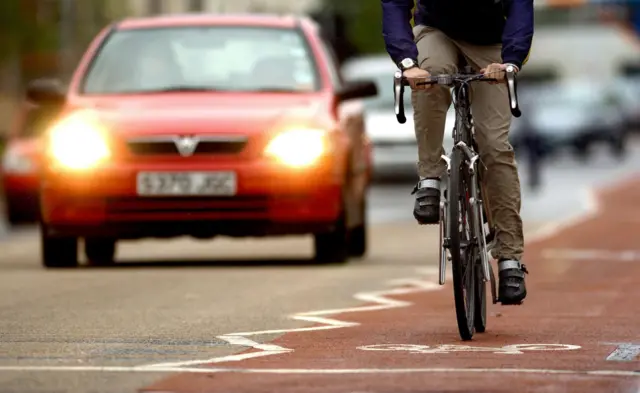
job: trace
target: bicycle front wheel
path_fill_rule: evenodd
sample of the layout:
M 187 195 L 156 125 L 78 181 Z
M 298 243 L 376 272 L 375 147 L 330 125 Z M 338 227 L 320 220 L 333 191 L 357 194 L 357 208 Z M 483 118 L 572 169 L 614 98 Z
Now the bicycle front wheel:
M 457 321 L 460 335 L 463 340 L 471 340 L 474 332 L 476 306 L 475 302 L 476 292 L 475 288 L 477 271 L 474 267 L 471 242 L 472 236 L 472 231 L 469 220 L 468 203 L 468 190 L 463 173 L 463 153 L 459 148 L 454 148 L 452 153 L 451 166 L 451 175 L 449 181 L 448 200 L 448 225 L 449 249 L 451 254 L 454 296 Z
M 486 286 L 486 282 L 483 281 L 483 270 L 481 261 L 479 256 L 473 258 L 474 271 L 475 277 L 474 276 L 475 290 L 475 312 L 475 331 L 479 333 L 484 333 L 486 330 L 487 321 L 486 314 L 487 301 Z

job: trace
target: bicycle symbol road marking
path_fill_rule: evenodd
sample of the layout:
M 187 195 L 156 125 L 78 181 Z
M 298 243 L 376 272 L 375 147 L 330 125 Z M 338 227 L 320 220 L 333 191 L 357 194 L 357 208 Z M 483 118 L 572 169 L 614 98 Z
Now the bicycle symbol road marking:
M 582 349 L 578 345 L 558 344 L 521 344 L 509 345 L 501 347 L 483 347 L 460 345 L 440 345 L 432 347 L 431 346 L 410 344 L 381 344 L 356 347 L 358 349 L 368 351 L 405 351 L 410 353 L 419 354 L 451 353 L 458 352 L 491 352 L 497 354 L 513 355 L 531 351 L 561 351 Z

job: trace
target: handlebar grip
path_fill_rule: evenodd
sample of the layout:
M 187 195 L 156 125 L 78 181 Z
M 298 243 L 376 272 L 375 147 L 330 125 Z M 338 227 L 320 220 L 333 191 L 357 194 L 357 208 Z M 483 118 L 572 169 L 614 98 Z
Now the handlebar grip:
M 515 70 L 513 66 L 509 65 L 506 70 L 506 78 L 508 90 L 508 94 L 510 109 L 513 116 L 517 118 L 521 117 L 521 111 L 518 104 L 517 87 L 517 82 L 516 77 Z
M 394 93 L 394 107 L 397 120 L 400 124 L 406 123 L 406 117 L 404 111 L 404 87 L 406 83 L 406 79 L 403 77 L 402 72 L 398 70 L 394 75 L 394 81 L 393 85 Z

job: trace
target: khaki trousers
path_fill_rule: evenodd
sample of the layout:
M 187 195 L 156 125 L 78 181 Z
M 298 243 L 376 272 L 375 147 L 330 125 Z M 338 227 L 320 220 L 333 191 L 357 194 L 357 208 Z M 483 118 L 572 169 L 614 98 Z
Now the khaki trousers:
M 493 85 L 483 82 L 470 84 L 471 109 L 474 119 L 476 138 L 482 163 L 486 166 L 484 177 L 489 210 L 496 237 L 492 254 L 494 258 L 521 259 L 524 245 L 522 223 L 520 215 L 521 201 L 521 191 L 514 151 L 508 140 L 511 118 L 506 84 Z M 440 177 L 446 169 L 446 163 L 440 158 L 444 153 L 443 142 L 446 114 L 452 102 L 449 88 L 442 86 L 435 86 L 430 89 L 416 92 L 412 91 L 412 102 L 414 109 L 414 119 L 419 158 L 417 168 L 419 177 Z M 419 66 L 434 75 L 441 73 L 454 73 L 458 71 L 459 55 L 462 55 L 468 64 L 478 71 L 491 63 L 502 63 L 501 54 L 501 45 L 478 46 L 454 40 L 435 28 L 417 25 L 413 31 L 419 54 L 418 58 Z

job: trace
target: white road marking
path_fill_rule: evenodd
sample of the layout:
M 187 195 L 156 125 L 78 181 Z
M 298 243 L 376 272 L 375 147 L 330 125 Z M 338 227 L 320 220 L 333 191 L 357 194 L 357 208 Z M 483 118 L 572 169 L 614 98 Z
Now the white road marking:
M 581 347 L 576 345 L 554 344 L 519 344 L 509 345 L 502 347 L 486 347 L 459 345 L 440 345 L 433 347 L 424 345 L 404 344 L 382 344 L 378 345 L 372 345 L 357 347 L 357 349 L 368 351 L 406 351 L 411 353 L 430 354 L 441 354 L 459 352 L 491 352 L 497 354 L 515 355 L 525 353 L 522 351 L 549 351 L 572 350 L 580 349 Z
M 259 350 L 255 352 L 226 356 L 208 359 L 168 363 L 161 363 L 130 367 L 76 367 L 0 366 L 0 371 L 102 371 L 125 372 L 160 372 L 179 373 L 183 372 L 204 373 L 227 372 L 262 373 L 313 373 L 336 374 L 361 373 L 416 373 L 459 372 L 465 373 L 474 372 L 480 373 L 494 372 L 599 375 L 624 376 L 640 376 L 640 372 L 626 371 L 586 371 L 530 369 L 481 369 L 430 368 L 416 369 L 346 369 L 324 370 L 300 369 L 233 369 L 191 368 L 185 367 L 201 364 L 229 362 L 284 353 L 292 352 L 292 349 L 268 343 L 262 344 L 249 339 L 248 337 L 276 333 L 289 333 L 333 329 L 354 326 L 359 324 L 319 316 L 326 315 L 379 310 L 410 306 L 410 302 L 389 299 L 385 296 L 408 294 L 439 289 L 443 287 L 435 283 L 411 278 L 392 281 L 397 284 L 404 284 L 410 287 L 383 291 L 355 294 L 355 298 L 362 301 L 377 303 L 377 305 L 340 309 L 324 310 L 293 315 L 292 319 L 326 324 L 326 326 L 233 333 L 217 337 L 232 344 Z M 587 211 L 571 218 L 553 223 L 544 227 L 527 237 L 526 243 L 541 241 L 556 234 L 564 229 L 578 224 L 600 213 L 600 208 L 596 195 L 591 189 L 585 190 L 583 203 Z M 437 274 L 437 268 L 420 268 L 420 273 Z M 630 180 L 615 183 L 619 186 Z M 607 188 L 617 187 L 613 185 Z
M 0 372 L 32 372 L 36 371 L 43 372 L 115 372 L 176 373 L 199 373 L 203 374 L 226 373 L 257 374 L 368 374 L 455 373 L 482 373 L 527 374 L 570 375 L 628 377 L 640 378 L 640 371 L 606 370 L 581 370 L 510 368 L 396 368 L 333 369 L 304 369 L 300 368 L 280 369 L 258 368 L 254 369 L 244 368 L 210 368 L 162 367 L 152 368 L 143 366 L 135 367 L 103 367 L 81 366 L 0 366 Z
M 216 337 L 233 345 L 240 345 L 259 350 L 259 352 L 252 352 L 200 360 L 160 363 L 141 366 L 150 369 L 156 369 L 164 367 L 184 367 L 204 364 L 237 361 L 253 358 L 292 352 L 292 349 L 272 344 L 261 344 L 250 339 L 248 337 L 261 335 L 324 330 L 354 326 L 358 324 L 356 323 L 321 317 L 327 315 L 380 310 L 409 306 L 411 303 L 386 298 L 386 296 L 410 294 L 411 293 L 436 290 L 442 288 L 438 283 L 421 281 L 412 278 L 394 282 L 398 283 L 402 281 L 411 287 L 377 292 L 355 294 L 355 298 L 362 301 L 377 303 L 376 305 L 342 309 L 324 310 L 293 315 L 292 319 L 310 322 L 321 323 L 325 326 L 302 328 L 233 333 Z M 599 214 L 601 210 L 598 197 L 592 189 L 588 188 L 583 191 L 583 205 L 586 211 L 569 219 L 550 224 L 528 237 L 527 243 L 540 241 L 553 236 L 562 230 L 579 224 Z M 428 274 L 438 274 L 438 268 L 422 268 L 419 272 L 423 274 L 428 270 Z M 624 179 L 606 188 L 611 189 L 628 183 L 630 179 Z
M 618 343 L 612 345 L 617 345 L 617 348 L 605 359 L 608 361 L 634 361 L 640 359 L 640 345 L 632 343 Z
M 381 291 L 357 293 L 353 297 L 360 301 L 374 304 L 347 308 L 322 310 L 295 314 L 289 318 L 296 320 L 315 323 L 323 325 L 310 327 L 231 333 L 216 337 L 231 344 L 247 347 L 258 350 L 258 352 L 243 353 L 206 359 L 152 364 L 140 367 L 152 369 L 172 367 L 182 367 L 198 365 L 237 361 L 254 358 L 293 352 L 293 349 L 287 348 L 274 344 L 262 344 L 248 338 L 263 335 L 303 332 L 325 330 L 356 326 L 360 324 L 326 317 L 330 315 L 372 311 L 377 311 L 410 306 L 412 302 L 392 299 L 388 297 L 436 290 L 442 288 L 434 281 L 426 281 L 414 278 L 390 280 L 389 284 L 397 287 L 395 288 Z M 420 273 L 436 278 L 437 268 L 421 268 Z
M 556 221 L 548 224 L 535 231 L 531 234 L 525 237 L 525 244 L 539 242 L 556 235 L 561 231 L 578 225 L 598 215 L 601 209 L 598 198 L 594 190 L 587 188 L 582 191 L 582 203 L 584 211 L 572 216 L 565 220 Z
M 590 249 L 547 249 L 542 252 L 543 258 L 552 259 L 581 260 L 597 260 L 620 261 L 631 262 L 640 260 L 640 250 L 631 250 L 617 251 Z

